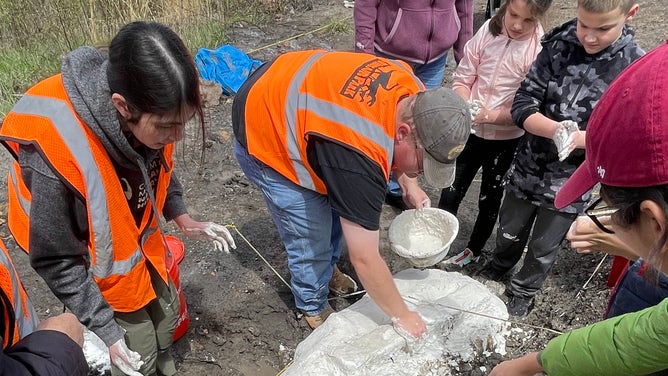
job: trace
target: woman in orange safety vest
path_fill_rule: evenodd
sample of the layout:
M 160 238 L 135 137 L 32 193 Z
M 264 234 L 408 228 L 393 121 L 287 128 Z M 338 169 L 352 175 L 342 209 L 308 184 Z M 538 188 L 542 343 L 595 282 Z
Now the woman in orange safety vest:
M 172 145 L 183 137 L 186 122 L 197 115 L 204 128 L 196 68 L 192 57 L 178 36 L 166 26 L 151 22 L 134 22 L 123 27 L 111 42 L 108 54 L 92 47 L 81 47 L 66 56 L 60 74 L 47 78 L 30 89 L 8 114 L 0 130 L 0 138 L 16 160 L 8 178 L 9 208 L 9 227 L 18 244 L 30 254 L 31 263 L 60 300 L 109 347 L 113 375 L 176 374 L 175 366 L 168 351 L 179 313 L 178 295 L 167 274 L 161 217 L 174 221 L 187 236 L 210 239 L 221 248 L 235 247 L 229 232 L 216 223 L 195 221 L 187 213 L 180 184 L 173 174 Z

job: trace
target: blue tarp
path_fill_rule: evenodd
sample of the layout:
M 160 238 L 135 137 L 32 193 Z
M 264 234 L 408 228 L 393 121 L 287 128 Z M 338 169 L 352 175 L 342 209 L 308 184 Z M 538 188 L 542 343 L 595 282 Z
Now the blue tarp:
M 228 44 L 212 49 L 200 48 L 195 57 L 196 64 L 201 76 L 204 80 L 214 81 L 222 85 L 223 93 L 227 95 L 234 95 L 252 72 L 263 63 L 259 60 L 252 59 L 238 49 Z

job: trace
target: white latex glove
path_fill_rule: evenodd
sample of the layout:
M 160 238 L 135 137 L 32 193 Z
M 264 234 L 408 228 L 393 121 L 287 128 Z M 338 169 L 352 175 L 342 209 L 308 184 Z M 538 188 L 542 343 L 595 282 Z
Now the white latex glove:
M 482 102 L 478 100 L 470 100 L 466 102 L 468 103 L 471 116 L 471 120 L 473 121 L 483 108 Z
M 141 359 L 140 354 L 129 349 L 126 344 L 124 339 L 122 338 L 109 347 L 110 362 L 125 374 L 129 376 L 143 376 L 138 371 L 144 363 Z
M 569 120 L 565 120 L 556 124 L 558 127 L 553 136 L 553 140 L 557 148 L 559 161 L 565 160 L 568 156 L 576 147 L 574 140 L 579 130 L 577 123 Z
M 416 311 L 410 311 L 407 317 L 403 321 L 396 317 L 392 317 L 391 320 L 395 332 L 407 341 L 407 344 L 412 344 L 423 339 L 427 336 L 427 328 L 420 314 Z
M 185 235 L 193 239 L 208 240 L 212 241 L 214 244 L 214 248 L 219 251 L 224 251 L 225 253 L 229 253 L 229 248 L 236 249 L 235 243 L 229 231 L 225 226 L 210 222 L 205 222 L 201 228 L 181 228 Z

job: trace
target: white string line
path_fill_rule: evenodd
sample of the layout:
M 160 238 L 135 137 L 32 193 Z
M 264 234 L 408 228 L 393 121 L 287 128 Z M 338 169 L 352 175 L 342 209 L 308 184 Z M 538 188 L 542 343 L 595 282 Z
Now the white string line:
M 471 311 L 461 308 L 439 303 L 431 303 L 442 306 L 445 308 L 454 310 L 483 317 L 506 322 L 519 326 L 523 326 L 546 331 L 559 335 L 563 333 L 553 329 L 534 325 L 501 318 L 478 312 Z M 292 291 L 292 288 L 278 272 L 265 258 L 248 240 L 239 230 L 234 224 L 226 225 L 226 226 L 235 230 L 237 233 L 248 245 L 263 261 L 286 286 Z M 330 298 L 329 300 L 346 298 L 348 297 L 366 293 L 366 290 L 359 290 L 359 291 L 341 296 Z M 412 297 L 404 297 L 405 301 L 415 304 L 416 299 Z

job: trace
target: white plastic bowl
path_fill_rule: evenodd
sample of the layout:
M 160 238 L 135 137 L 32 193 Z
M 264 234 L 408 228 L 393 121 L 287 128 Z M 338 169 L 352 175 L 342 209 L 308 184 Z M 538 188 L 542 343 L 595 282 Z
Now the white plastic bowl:
M 392 250 L 400 256 L 406 259 L 415 267 L 424 268 L 431 266 L 441 261 L 447 254 L 451 245 L 458 233 L 459 225 L 457 218 L 449 212 L 436 208 L 426 208 L 421 211 L 413 209 L 403 211 L 391 223 L 389 229 L 389 239 Z

